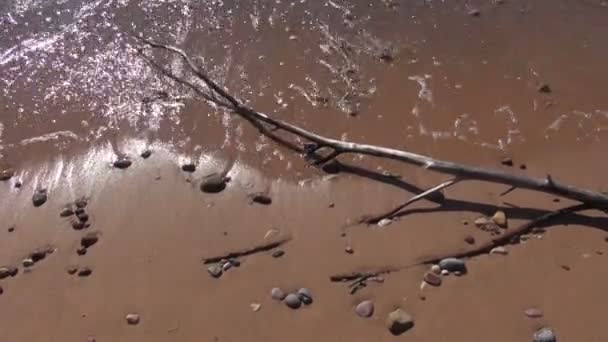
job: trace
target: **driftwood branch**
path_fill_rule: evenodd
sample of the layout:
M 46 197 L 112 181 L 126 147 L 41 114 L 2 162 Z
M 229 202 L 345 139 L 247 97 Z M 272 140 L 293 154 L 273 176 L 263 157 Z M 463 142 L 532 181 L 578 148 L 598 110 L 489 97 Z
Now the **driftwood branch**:
M 180 57 L 196 77 L 204 83 L 213 96 L 202 96 L 205 100 L 214 105 L 218 105 L 250 122 L 259 128 L 268 125 L 314 143 L 319 148 L 325 147 L 333 149 L 335 155 L 342 154 L 358 154 L 393 160 L 425 168 L 429 170 L 451 175 L 457 177 L 460 181 L 471 180 L 499 183 L 514 187 L 547 193 L 577 201 L 599 209 L 608 209 L 608 195 L 598 192 L 572 186 L 558 182 L 549 175 L 545 178 L 537 178 L 514 174 L 500 170 L 471 166 L 453 162 L 441 160 L 407 151 L 373 145 L 344 141 L 326 137 L 292 124 L 288 122 L 273 118 L 248 106 L 233 96 L 226 90 L 209 77 L 206 72 L 198 68 L 189 56 L 182 50 L 176 47 L 155 42 L 145 39 L 137 38 L 150 48 L 165 50 Z M 184 78 L 176 76 L 165 69 L 163 73 L 178 82 L 189 86 Z
M 291 238 L 284 238 L 279 240 L 262 244 L 257 246 L 237 251 L 228 252 L 222 255 L 204 258 L 203 259 L 203 264 L 210 264 L 219 262 L 222 260 L 227 260 L 233 258 L 237 258 L 254 254 L 268 251 L 274 249 L 283 245 L 291 240 Z

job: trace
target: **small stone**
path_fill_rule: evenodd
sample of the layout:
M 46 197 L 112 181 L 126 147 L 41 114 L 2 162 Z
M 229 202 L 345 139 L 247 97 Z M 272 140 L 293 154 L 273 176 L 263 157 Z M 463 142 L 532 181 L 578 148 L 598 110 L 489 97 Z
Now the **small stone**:
M 18 181 L 16 181 L 14 185 L 14 186 L 16 189 L 20 189 L 22 186 L 23 185 L 22 182 Z
M 207 177 L 202 181 L 200 188 L 202 192 L 207 193 L 218 193 L 223 191 L 226 187 L 227 182 L 231 179 L 229 177 L 225 177 L 217 174 L 212 175 Z
M 565 270 L 565 271 L 569 271 L 572 269 L 567 265 L 561 265 L 561 268 Z
M 381 220 L 376 224 L 380 227 L 385 227 L 391 224 L 393 220 L 386 218 Z
M 7 181 L 13 177 L 15 173 L 13 169 L 9 168 L 8 168 L 0 171 L 0 181 Z
M 4 292 L 3 288 L 0 286 L 0 294 L 1 296 Z
M 15 268 L 8 266 L 2 266 L 4 267 L 0 267 L 0 279 L 4 279 L 10 276 L 13 276 L 13 269 Z
M 78 220 L 81 222 L 86 223 L 89 219 L 89 215 L 85 213 L 80 213 L 82 214 L 77 215 Z
M 533 337 L 533 341 L 536 342 L 555 342 L 557 341 L 556 336 L 554 332 L 551 328 L 542 328 L 534 333 Z
M 477 9 L 472 9 L 470 10 L 469 10 L 468 14 L 471 16 L 475 17 L 479 17 L 481 14 L 481 12 Z
M 490 219 L 489 219 L 486 217 L 480 217 L 475 219 L 474 223 L 477 227 L 482 228 L 490 224 Z
M 513 166 L 514 164 L 512 159 L 508 157 L 506 157 L 501 160 L 501 164 L 507 166 Z
M 322 168 L 323 171 L 329 174 L 336 174 L 340 172 L 342 167 L 341 166 L 337 161 L 333 160 L 331 160 L 323 165 Z
M 291 293 L 287 295 L 286 296 L 284 300 L 285 303 L 289 308 L 296 309 L 300 308 L 301 304 L 301 300 L 299 296 L 295 294 Z
M 40 189 L 36 191 L 32 197 L 32 202 L 34 206 L 35 207 L 39 207 L 46 203 L 48 197 L 46 189 Z
M 13 226 L 11 227 L 10 227 L 7 229 L 9 233 L 10 233 L 14 232 L 16 228 Z
M 83 198 L 81 198 L 75 202 L 76 207 L 80 209 L 84 209 L 88 204 L 87 200 Z
M 526 170 L 527 169 L 527 165 L 526 164 L 522 164 L 518 167 L 522 170 Z
M 437 275 L 441 274 L 441 267 L 438 265 L 432 265 L 430 269 L 431 272 L 436 274 Z
M 272 257 L 277 258 L 283 257 L 282 256 L 286 253 L 282 250 L 278 250 L 274 252 L 273 251 Z
M 219 278 L 222 274 L 223 273 L 222 269 L 223 268 L 218 265 L 212 265 L 207 268 L 208 273 L 213 277 L 215 278 Z
M 81 230 L 85 228 L 85 223 L 80 221 L 73 221 L 72 224 L 72 228 L 75 230 Z
M 28 267 L 32 267 L 34 265 L 34 261 L 32 259 L 28 258 L 27 258 L 22 261 L 22 265 L 27 268 Z
M 222 270 L 223 272 L 227 272 L 231 267 L 232 269 L 233 264 L 229 261 L 222 263 Z
M 69 275 L 73 275 L 77 273 L 78 269 L 76 266 L 70 266 L 69 268 L 68 266 L 67 272 Z
M 81 238 L 81 246 L 85 248 L 88 248 L 92 246 L 96 243 L 98 242 L 99 238 L 98 233 L 92 232 L 90 232 Z
M 289 40 L 293 40 L 291 41 L 296 40 L 297 40 L 297 36 L 295 35 L 290 35 L 289 38 Z
M 465 235 L 464 241 L 468 244 L 475 244 L 475 238 L 473 236 L 469 235 L 467 235 L 466 237 Z
M 418 294 L 420 295 L 418 296 L 421 301 L 425 301 L 426 300 L 426 296 L 422 294 Z
M 85 209 L 83 208 L 79 208 L 81 207 L 77 208 L 74 212 L 75 215 L 80 215 L 85 214 Z
M 501 246 L 499 246 L 494 248 L 490 251 L 490 255 L 491 254 L 508 255 L 508 251 L 505 247 Z
M 35 249 L 31 254 L 30 252 L 30 258 L 35 262 L 37 262 L 43 259 L 49 254 L 52 252 L 50 248 L 48 247 L 41 247 L 43 248 L 39 248 Z
M 411 315 L 399 308 L 389 313 L 386 321 L 386 325 L 389 331 L 394 335 L 400 335 L 404 333 L 414 327 L 414 321 Z
M 304 305 L 308 305 L 312 304 L 313 300 L 312 298 L 312 294 L 310 290 L 306 288 L 300 288 L 297 292 L 297 294 L 299 297 L 302 303 L 306 304 Z
M 188 163 L 190 164 L 185 164 L 181 166 L 182 171 L 190 173 L 192 173 L 196 171 L 196 166 L 192 163 Z
M 452 273 L 456 276 L 461 276 L 463 273 L 460 271 L 456 271 Z
M 450 272 L 447 270 L 441 270 L 441 274 L 442 276 L 446 276 L 449 275 Z
M 462 224 L 466 226 L 469 224 L 468 220 L 462 220 Z
M 135 325 L 139 324 L 140 320 L 140 315 L 133 313 L 126 315 L 126 320 L 129 325 Z
M 551 93 L 552 91 L 551 87 L 547 84 L 542 84 L 537 88 L 538 92 L 543 93 Z
M 355 311 L 357 315 L 363 318 L 367 318 L 372 316 L 374 312 L 374 305 L 372 301 L 366 300 L 360 303 L 355 307 Z
M 70 208 L 67 207 L 63 209 L 62 210 L 60 213 L 60 217 L 68 217 L 74 215 L 74 211 Z
M 273 202 L 272 201 L 271 197 L 266 194 L 262 193 L 257 193 L 250 195 L 251 200 L 254 204 L 255 203 L 263 205 L 269 205 Z
M 126 169 L 132 165 L 132 163 L 128 158 L 124 157 L 114 161 L 113 165 L 115 168 L 122 169 Z
M 91 336 L 90 336 L 88 337 L 87 338 L 87 342 L 95 342 L 97 341 L 95 337 Z
M 450 272 L 460 271 L 461 272 L 466 273 L 466 265 L 464 261 L 460 259 L 454 258 L 447 258 L 440 261 L 439 265 L 442 270 L 446 270 Z
M 524 311 L 525 315 L 530 318 L 539 318 L 543 317 L 543 315 L 542 311 L 536 308 L 531 308 Z
M 334 204 L 333 202 L 329 204 L 328 207 L 329 208 L 334 208 L 335 206 L 335 202 Z
M 502 211 L 498 210 L 491 218 L 493 222 L 497 225 L 502 228 L 507 228 L 508 224 L 506 214 Z
M 148 159 L 152 154 L 152 151 L 148 149 L 142 152 L 140 156 L 144 159 Z
M 285 299 L 286 295 L 280 288 L 276 287 L 271 290 L 271 298 L 275 300 L 281 301 Z
M 250 305 L 250 306 L 254 312 L 256 312 L 260 311 L 261 307 L 261 304 L 257 303 L 253 303 L 251 304 Z
M 91 268 L 87 267 L 84 267 L 76 274 L 80 277 L 86 277 L 90 276 L 93 272 Z
M 345 252 L 349 254 L 353 254 L 354 252 L 353 248 L 350 246 L 346 246 L 345 248 Z
M 427 271 L 424 276 L 424 281 L 428 284 L 434 286 L 440 286 L 442 282 L 442 280 L 440 276 L 433 272 Z

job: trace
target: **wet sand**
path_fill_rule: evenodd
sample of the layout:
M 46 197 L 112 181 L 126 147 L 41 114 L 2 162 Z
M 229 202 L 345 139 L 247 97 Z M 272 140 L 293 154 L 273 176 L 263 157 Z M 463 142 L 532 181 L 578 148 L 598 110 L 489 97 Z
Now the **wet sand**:
M 606 341 L 608 333 L 604 325 L 608 220 L 603 212 L 587 211 L 555 221 L 524 243 L 506 246 L 509 255 L 483 255 L 467 260 L 468 274 L 443 276 L 441 287 L 420 286 L 428 266 L 412 267 L 382 275 L 383 283 L 371 282 L 351 296 L 347 283 L 330 282 L 331 274 L 404 267 L 428 256 L 467 250 L 494 237 L 474 226 L 474 219 L 504 210 L 512 229 L 549 211 L 570 205 L 569 201 L 527 191 L 515 191 L 500 197 L 506 187 L 470 181 L 445 190 L 445 202 L 418 201 L 387 227 L 348 226 L 362 215 L 381 212 L 448 177 L 401 164 L 354 156 L 339 159 L 350 166 L 335 176 L 308 165 L 300 156 L 263 137 L 247 123 L 209 108 L 187 91 L 161 78 L 134 54 L 131 31 L 181 46 L 201 57 L 211 73 L 252 106 L 328 136 L 406 149 L 444 159 L 542 177 L 549 173 L 562 182 L 606 192 L 608 165 L 604 160 L 608 111 L 604 83 L 608 76 L 606 44 L 608 9 L 603 1 L 405 2 L 261 2 L 211 2 L 67 1 L 60 5 L 12 1 L 0 6 L 0 169 L 14 168 L 14 177 L 0 183 L 0 265 L 19 267 L 18 275 L 0 280 L 0 338 L 4 341 L 211 341 L 307 341 L 311 339 L 361 341 L 530 341 L 537 328 L 552 327 L 561 341 Z M 284 238 L 291 239 L 279 248 L 238 258 L 242 262 L 215 280 L 202 260 Z M 305 286 L 313 292 L 314 302 L 295 311 L 269 296 L 275 286 L 291 292 Z M 398 306 L 413 316 L 416 326 L 396 338 L 385 327 L 386 316 Z M 90 228 L 73 230 L 74 217 L 59 217 L 63 207 L 86 197 Z M 232 179 L 219 194 L 202 193 L 199 188 L 206 175 L 226 170 Z M 366 319 L 355 315 L 354 306 L 368 298 L 375 303 L 375 314 Z M 47 246 L 54 251 L 28 268 L 21 265 L 32 251 Z M 79 256 L 81 237 L 95 231 L 100 239 Z M 270 205 L 251 203 L 250 194 L 263 191 L 273 199 Z M 39 189 L 47 189 L 48 200 L 35 208 L 31 197 Z M 89 267 L 93 273 L 85 277 L 67 273 L 70 267 Z M 133 164 L 122 171 L 111 164 L 126 155 Z M 178 72 L 181 64 L 159 53 L 157 57 Z M 526 309 L 540 308 L 544 317 L 533 319 L 523 314 Z M 138 325 L 129 325 L 124 317 L 132 312 L 141 315 Z M 193 174 L 180 169 L 187 162 L 197 165 Z M 515 166 L 501 165 L 503 157 L 511 157 Z M 476 239 L 473 246 L 463 241 L 468 234 Z M 139 155 L 148 148 L 153 153 L 146 160 Z M 278 259 L 271 255 L 278 249 L 286 253 Z M 552 91 L 539 91 L 545 83 Z

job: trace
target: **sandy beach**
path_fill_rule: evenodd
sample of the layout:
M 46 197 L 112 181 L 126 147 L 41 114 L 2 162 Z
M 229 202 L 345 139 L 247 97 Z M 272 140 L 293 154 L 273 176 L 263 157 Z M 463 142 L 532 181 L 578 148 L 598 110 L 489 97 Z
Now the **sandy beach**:
M 547 213 L 575 204 L 572 200 L 537 192 L 484 182 L 468 181 L 443 190 L 443 198 L 419 200 L 383 224 L 356 224 L 362 216 L 381 213 L 450 177 L 403 163 L 354 154 L 339 157 L 338 170 L 314 166 L 306 158 L 264 136 L 246 120 L 206 104 L 190 90 L 164 77 L 139 56 L 137 35 L 182 48 L 231 93 L 255 109 L 332 138 L 391 147 L 460 163 L 535 177 L 550 176 L 562 183 L 601 192 L 608 191 L 608 163 L 603 158 L 608 142 L 608 100 L 604 81 L 608 78 L 608 4 L 604 1 L 363 1 L 158 1 L 70 0 L 58 2 L 6 0 L 0 6 L 0 341 L 35 341 L 352 341 L 566 341 L 607 342 L 604 320 L 608 282 L 608 218 L 602 210 L 586 210 L 543 223 L 494 252 L 463 259 L 467 271 L 435 275 L 422 260 L 469 251 Z M 177 57 L 157 51 L 149 56 L 185 79 L 197 82 Z M 213 174 L 226 176 L 219 191 L 202 191 Z M 296 295 L 298 309 L 291 308 L 274 288 Z M 340 274 L 374 275 L 343 282 L 331 280 Z M 542 328 L 550 329 L 555 339 L 533 340 Z M 478 223 L 502 212 L 507 222 Z M 402 323 L 396 330 L 388 326 L 397 309 Z

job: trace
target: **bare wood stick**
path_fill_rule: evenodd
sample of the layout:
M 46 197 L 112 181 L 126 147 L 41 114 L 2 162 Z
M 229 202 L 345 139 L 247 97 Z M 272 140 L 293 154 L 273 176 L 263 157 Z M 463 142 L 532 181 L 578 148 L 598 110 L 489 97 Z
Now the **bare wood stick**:
M 472 166 L 441 160 L 407 151 L 373 145 L 338 140 L 322 136 L 313 132 L 287 122 L 274 118 L 248 107 L 231 95 L 222 87 L 216 83 L 203 71 L 198 68 L 184 51 L 176 47 L 154 42 L 144 39 L 139 39 L 152 48 L 167 50 L 178 55 L 183 59 L 192 72 L 220 97 L 230 104 L 230 111 L 242 117 L 273 125 L 277 128 L 315 143 L 319 146 L 331 147 L 340 154 L 353 153 L 394 160 L 422 167 L 426 169 L 455 176 L 462 179 L 483 181 L 503 184 L 525 189 L 543 192 L 567 198 L 591 205 L 597 208 L 608 208 L 608 195 L 594 191 L 575 187 L 557 182 L 549 175 L 545 178 L 537 178 L 514 174 L 499 170 Z
M 289 238 L 284 238 L 280 240 L 275 241 L 266 243 L 239 251 L 228 252 L 222 255 L 218 256 L 203 258 L 204 264 L 216 263 L 224 259 L 237 258 L 254 254 L 267 251 L 274 249 L 283 245 L 291 240 L 290 236 Z
M 359 223 L 372 224 L 376 224 L 380 221 L 384 219 L 392 218 L 398 213 L 402 210 L 409 205 L 427 197 L 434 193 L 453 185 L 461 180 L 457 178 L 454 178 L 438 185 L 408 199 L 407 201 L 388 212 L 370 217 L 362 217 L 359 221 Z

